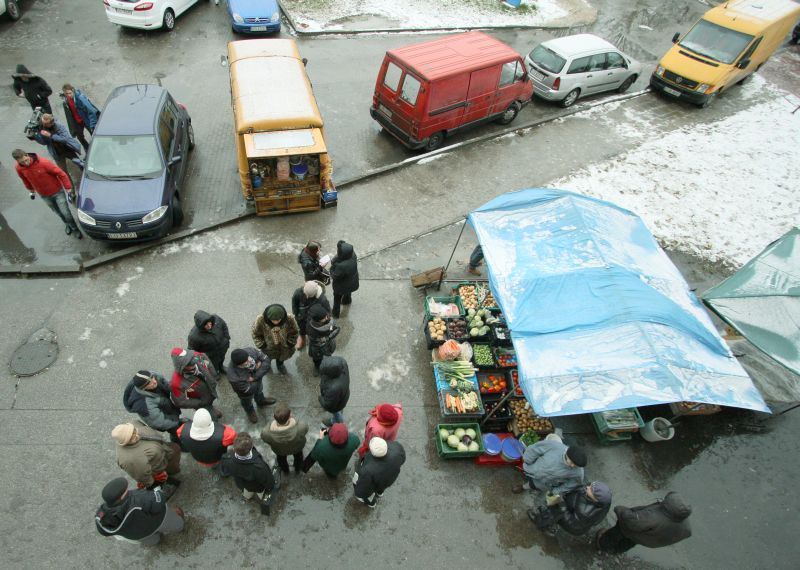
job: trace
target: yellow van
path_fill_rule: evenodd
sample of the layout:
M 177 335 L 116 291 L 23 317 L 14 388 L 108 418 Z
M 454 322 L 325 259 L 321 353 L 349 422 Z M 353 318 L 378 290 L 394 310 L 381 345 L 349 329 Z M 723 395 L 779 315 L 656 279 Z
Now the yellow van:
M 327 151 L 322 120 L 303 61 L 293 40 L 259 39 L 230 42 L 227 46 L 239 174 L 245 199 L 254 200 L 257 216 L 317 210 L 324 205 L 336 205 L 336 190 L 331 180 L 332 166 Z
M 674 46 L 662 58 L 651 77 L 650 84 L 653 89 L 671 96 L 705 107 L 720 93 L 743 80 L 759 69 L 785 39 L 800 16 L 800 5 L 791 0 L 729 0 L 709 10 L 682 38 L 678 32 L 673 39 Z

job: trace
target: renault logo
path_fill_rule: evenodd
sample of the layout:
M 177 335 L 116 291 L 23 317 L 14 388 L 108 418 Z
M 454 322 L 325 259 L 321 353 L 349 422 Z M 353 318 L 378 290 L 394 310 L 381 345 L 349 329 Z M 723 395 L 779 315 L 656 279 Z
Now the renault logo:
M 118 230 L 122 228 L 122 224 L 120 222 L 116 222 L 115 226 Z

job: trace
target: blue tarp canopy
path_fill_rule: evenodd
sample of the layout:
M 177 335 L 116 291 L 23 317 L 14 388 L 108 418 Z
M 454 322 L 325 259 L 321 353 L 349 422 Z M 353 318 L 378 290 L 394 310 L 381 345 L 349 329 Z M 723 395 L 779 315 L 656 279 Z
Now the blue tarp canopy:
M 691 401 L 769 411 L 761 396 L 717 332 L 711 320 L 678 271 L 638 216 L 613 204 L 566 191 L 547 189 L 529 189 L 504 194 L 472 212 L 467 218 L 483 248 L 490 285 L 511 329 L 522 389 L 538 414 L 545 416 L 567 415 L 682 401 Z

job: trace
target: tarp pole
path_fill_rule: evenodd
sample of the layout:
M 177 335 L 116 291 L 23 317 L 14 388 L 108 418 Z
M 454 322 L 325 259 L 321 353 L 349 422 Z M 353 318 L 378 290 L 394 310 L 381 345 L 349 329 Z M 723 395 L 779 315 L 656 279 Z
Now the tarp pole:
M 450 257 L 445 267 L 444 273 L 445 275 L 453 258 L 458 245 L 466 225 L 466 216 L 464 222 L 460 231 L 457 239 L 451 252 Z

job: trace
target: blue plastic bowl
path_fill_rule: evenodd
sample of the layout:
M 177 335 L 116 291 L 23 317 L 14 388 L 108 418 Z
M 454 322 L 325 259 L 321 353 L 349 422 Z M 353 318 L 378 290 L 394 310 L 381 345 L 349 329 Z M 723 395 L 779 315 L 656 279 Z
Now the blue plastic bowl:
M 522 456 L 525 449 L 524 445 L 517 439 L 512 437 L 508 437 L 502 443 L 501 454 L 504 460 L 508 462 L 517 462 Z
M 501 454 L 502 442 L 498 436 L 492 433 L 488 433 L 483 435 L 483 441 L 486 455 L 490 455 L 495 456 Z

